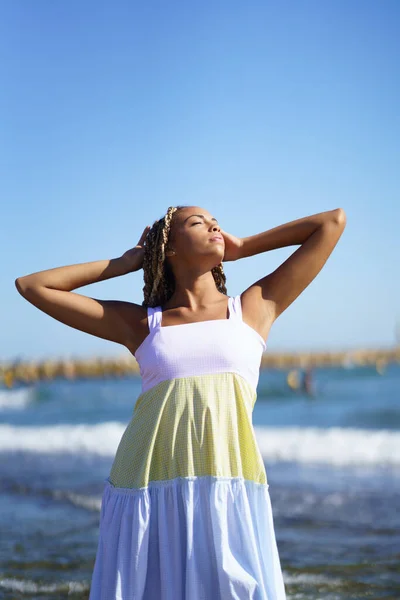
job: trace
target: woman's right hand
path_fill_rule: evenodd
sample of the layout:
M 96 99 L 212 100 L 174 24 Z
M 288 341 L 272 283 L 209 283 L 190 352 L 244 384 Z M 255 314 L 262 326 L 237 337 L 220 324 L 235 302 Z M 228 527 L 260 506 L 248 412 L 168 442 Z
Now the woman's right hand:
M 137 271 L 141 269 L 143 265 L 144 253 L 144 243 L 147 235 L 150 229 L 150 226 L 146 226 L 136 246 L 126 251 L 121 257 L 121 258 L 125 263 L 127 267 L 127 272 L 132 272 Z

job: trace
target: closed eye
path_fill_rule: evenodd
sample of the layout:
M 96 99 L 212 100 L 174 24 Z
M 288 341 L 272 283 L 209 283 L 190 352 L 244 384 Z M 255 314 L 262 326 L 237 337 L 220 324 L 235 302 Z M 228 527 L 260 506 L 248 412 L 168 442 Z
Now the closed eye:
M 191 226 L 199 224 L 203 224 L 205 222 L 201 221 L 203 222 L 195 222 L 190 225 Z M 214 223 L 217 225 L 218 225 L 218 222 Z

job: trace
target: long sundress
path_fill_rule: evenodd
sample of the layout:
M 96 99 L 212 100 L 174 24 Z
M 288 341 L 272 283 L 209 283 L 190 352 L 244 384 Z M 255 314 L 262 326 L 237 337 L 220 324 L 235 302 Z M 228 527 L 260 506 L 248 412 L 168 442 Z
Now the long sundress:
M 133 415 L 122 436 L 109 475 L 105 480 L 101 508 L 98 545 L 89 600 L 286 600 L 285 589 L 277 546 L 265 467 L 256 440 L 252 420 L 262 354 L 266 346 L 262 337 L 242 320 L 241 299 L 240 295 L 228 298 L 229 318 L 162 327 L 162 307 L 148 308 L 149 333 L 135 353 L 140 369 L 143 386 L 133 410 Z

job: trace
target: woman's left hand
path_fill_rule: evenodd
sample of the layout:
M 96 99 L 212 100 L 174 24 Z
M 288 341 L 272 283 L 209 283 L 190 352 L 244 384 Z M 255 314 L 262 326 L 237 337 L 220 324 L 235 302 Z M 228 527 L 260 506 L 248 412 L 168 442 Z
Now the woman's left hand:
M 241 249 L 243 244 L 243 240 L 233 235 L 228 233 L 221 229 L 220 228 L 220 232 L 224 238 L 225 244 L 225 253 L 222 261 L 231 261 L 238 260 L 241 256 Z

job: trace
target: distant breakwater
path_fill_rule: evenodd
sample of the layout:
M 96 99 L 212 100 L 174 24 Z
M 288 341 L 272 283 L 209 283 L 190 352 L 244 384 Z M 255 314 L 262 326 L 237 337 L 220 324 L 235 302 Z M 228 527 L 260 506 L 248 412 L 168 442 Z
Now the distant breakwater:
M 139 367 L 136 358 L 128 356 L 107 358 L 102 357 L 86 358 L 72 358 L 58 359 L 5 361 L 0 364 L 0 386 L 10 388 L 17 384 L 29 384 L 36 381 L 49 380 L 60 378 L 69 379 L 123 377 L 131 375 L 139 375 Z M 400 363 L 400 346 L 387 349 L 362 349 L 334 351 L 265 352 L 262 357 L 261 369 L 281 369 L 331 367 L 338 367 L 375 366 L 378 372 L 383 372 L 387 365 L 393 363 Z

